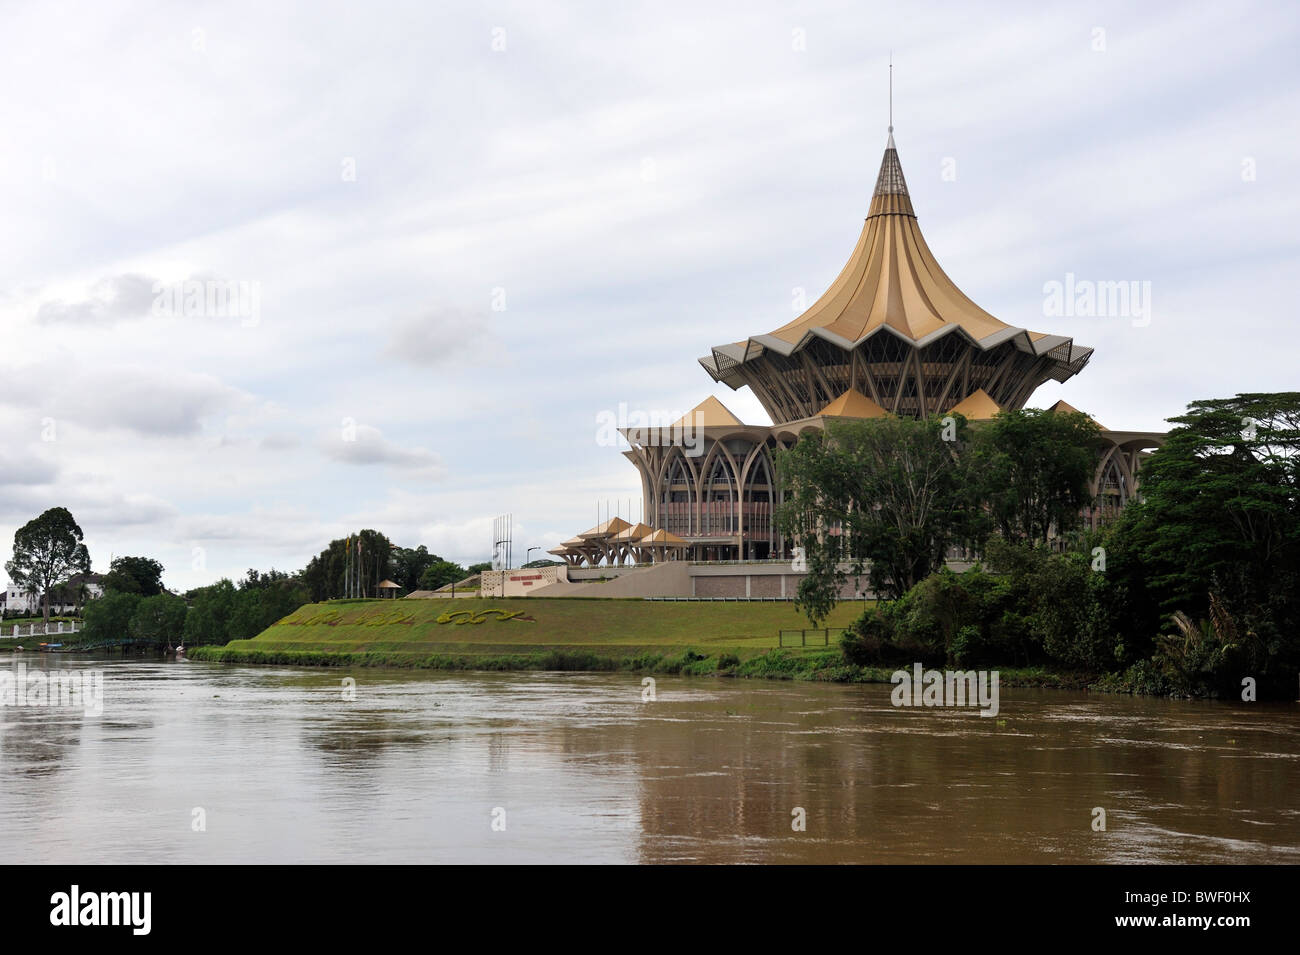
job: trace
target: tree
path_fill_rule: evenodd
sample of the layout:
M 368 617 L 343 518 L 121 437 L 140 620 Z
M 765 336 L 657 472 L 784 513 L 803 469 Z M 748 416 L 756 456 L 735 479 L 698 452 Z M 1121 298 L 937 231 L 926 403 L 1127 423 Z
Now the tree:
M 492 564 L 489 562 L 482 562 L 469 565 L 466 569 L 466 575 L 472 575 L 477 574 L 494 569 Z
M 969 436 L 965 419 L 958 415 L 950 426 L 937 418 L 921 420 L 898 418 L 830 421 L 825 432 L 806 432 L 792 449 L 777 453 L 777 467 L 785 498 L 776 515 L 782 533 L 800 547 L 808 568 L 795 603 L 816 623 L 830 612 L 849 573 L 859 577 L 868 571 L 875 592 L 896 599 L 943 564 L 946 552 L 953 544 L 980 539 L 985 532 L 984 511 L 978 500 L 978 483 L 970 475 L 967 458 L 958 452 Z
M 61 583 L 57 584 L 50 589 L 51 602 L 62 605 L 73 604 L 76 612 L 81 611 L 90 595 L 86 574 L 76 574 Z
M 973 464 L 984 485 L 983 497 L 1000 534 L 1007 540 L 1046 543 L 1051 535 L 1064 536 L 1080 527 L 1082 509 L 1092 502 L 1088 486 L 1100 453 L 1100 428 L 1084 414 L 1028 409 L 1004 412 L 973 432 L 972 450 L 977 459 Z
M 30 592 L 41 595 L 44 620 L 48 626 L 50 589 L 74 573 L 89 573 L 90 559 L 83 541 L 83 531 L 66 508 L 55 506 L 18 529 L 14 536 L 13 558 L 5 564 L 11 581 Z
M 268 627 L 311 600 L 306 587 L 301 581 L 284 573 L 273 570 L 262 575 L 251 569 L 247 578 L 242 582 L 233 599 L 226 630 L 227 640 L 248 639 L 256 636 Z
M 311 600 L 318 601 L 342 597 L 350 593 L 358 592 L 364 596 L 376 596 L 376 585 L 382 581 L 389 571 L 392 544 L 386 536 L 372 529 L 365 530 L 330 542 L 329 546 L 310 561 L 302 573 L 302 578 L 310 593 Z
M 160 646 L 166 645 L 169 650 L 174 639 L 182 639 L 187 608 L 184 600 L 172 594 L 162 593 L 157 595 L 141 598 L 131 618 L 130 625 L 131 635 L 135 640 Z
M 84 640 L 88 642 L 104 642 L 124 639 L 131 635 L 131 622 L 141 598 L 134 594 L 109 591 L 100 598 L 87 604 L 84 611 L 85 628 L 84 633 Z
M 419 589 L 428 590 L 435 590 L 464 579 L 468 576 L 466 569 L 453 562 L 438 558 L 427 567 L 418 581 Z
M 146 597 L 157 595 L 163 591 L 161 578 L 164 568 L 158 561 L 145 557 L 122 556 L 112 559 L 109 573 L 102 579 L 105 591 L 111 590 L 123 593 L 131 593 Z
M 1255 675 L 1264 693 L 1266 677 L 1273 693 L 1294 691 L 1294 676 L 1300 668 L 1300 462 L 1300 392 L 1272 394 L 1240 394 L 1232 398 L 1194 401 L 1184 415 L 1169 419 L 1177 425 L 1142 468 L 1141 501 L 1125 508 L 1116 528 L 1116 547 L 1131 555 L 1131 587 L 1144 590 L 1161 611 L 1171 632 L 1219 635 L 1215 638 L 1238 644 L 1233 651 L 1214 658 L 1234 661 L 1235 669 L 1215 675 L 1223 692 L 1245 675 Z M 1183 613 L 1181 628 L 1172 624 L 1175 613 Z
M 389 577 L 407 591 L 418 589 L 420 579 L 425 570 L 433 563 L 442 559 L 436 555 L 430 554 L 424 544 L 414 548 L 393 548 Z
M 186 616 L 183 631 L 184 643 L 189 646 L 225 644 L 229 641 L 228 630 L 229 622 L 233 613 L 236 590 L 234 584 L 228 579 L 223 578 L 214 584 L 189 591 L 190 609 Z

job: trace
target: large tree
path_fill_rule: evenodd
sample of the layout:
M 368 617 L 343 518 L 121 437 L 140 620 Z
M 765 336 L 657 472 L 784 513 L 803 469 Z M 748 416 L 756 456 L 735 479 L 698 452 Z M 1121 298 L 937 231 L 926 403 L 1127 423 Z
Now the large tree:
M 1269 677 L 1275 692 L 1294 690 L 1292 679 L 1300 661 L 1300 448 L 1300 393 L 1241 395 L 1192 403 L 1184 415 L 1170 419 L 1177 426 L 1142 468 L 1142 501 L 1125 509 L 1116 532 L 1116 547 L 1133 555 L 1134 588 L 1144 590 L 1166 615 L 1181 614 L 1188 620 L 1202 621 L 1240 656 L 1233 679 L 1248 675 Z
M 1008 540 L 1045 544 L 1053 534 L 1062 537 L 1079 528 L 1082 511 L 1091 501 L 1089 483 L 1097 464 L 1100 448 L 1100 428 L 1084 414 L 1027 409 L 1000 413 L 990 422 L 973 429 L 972 449 L 977 459 L 973 464 L 984 486 L 983 498 L 1001 536 Z
M 418 581 L 419 589 L 430 590 L 436 590 L 466 578 L 468 574 L 464 568 L 453 562 L 435 557 L 434 561 L 424 570 Z
M 135 640 L 161 647 L 171 648 L 174 640 L 182 640 L 187 609 L 185 600 L 167 592 L 140 599 L 131 618 L 129 631 Z
M 131 622 L 141 599 L 138 595 L 113 591 L 109 591 L 99 598 L 88 603 L 84 611 L 85 630 L 84 640 L 94 643 L 123 640 L 131 634 Z
M 959 452 L 970 436 L 965 420 L 959 416 L 951 420 L 894 418 L 830 421 L 825 432 L 806 432 L 795 447 L 776 456 L 785 499 L 777 512 L 781 532 L 800 548 L 808 570 L 799 587 L 797 604 L 814 622 L 826 618 L 847 576 L 869 573 L 872 586 L 881 596 L 897 598 L 943 564 L 946 552 L 954 544 L 979 541 L 984 531 L 984 511 L 979 505 L 979 483 L 970 475 L 969 458 Z
M 324 550 L 310 561 L 302 573 L 302 578 L 309 590 L 313 601 L 337 598 L 353 593 L 371 597 L 377 596 L 377 584 L 383 580 L 389 571 L 392 544 L 386 536 L 372 529 L 364 529 L 346 538 L 336 539 Z
M 48 624 L 50 590 L 74 573 L 89 573 L 90 559 L 83 541 L 83 531 L 66 508 L 55 506 L 15 531 L 12 558 L 5 566 L 11 580 L 25 591 L 41 595 L 44 622 Z
M 145 597 L 155 596 L 163 591 L 161 578 L 164 568 L 158 561 L 145 557 L 122 556 L 112 559 L 109 573 L 104 577 L 103 584 L 105 590 L 135 594 Z
M 389 577 L 407 591 L 418 589 L 420 578 L 429 566 L 441 560 L 437 555 L 430 553 L 423 544 L 415 548 L 406 548 L 398 547 L 393 549 Z
M 234 584 L 228 579 L 223 578 L 216 583 L 190 591 L 187 596 L 190 602 L 190 608 L 185 619 L 183 631 L 184 643 L 189 646 L 224 644 L 229 641 L 229 624 L 234 613 L 237 594 Z

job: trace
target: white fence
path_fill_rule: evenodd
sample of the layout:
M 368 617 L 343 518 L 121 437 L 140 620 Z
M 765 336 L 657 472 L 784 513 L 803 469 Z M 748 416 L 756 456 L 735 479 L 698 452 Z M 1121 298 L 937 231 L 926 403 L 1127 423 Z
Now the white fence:
M 44 623 L 33 623 L 26 625 L 14 624 L 10 627 L 0 627 L 0 636 L 7 636 L 15 638 L 22 636 L 48 636 L 62 634 L 70 634 L 78 632 L 76 621 L 53 621 L 48 624 Z

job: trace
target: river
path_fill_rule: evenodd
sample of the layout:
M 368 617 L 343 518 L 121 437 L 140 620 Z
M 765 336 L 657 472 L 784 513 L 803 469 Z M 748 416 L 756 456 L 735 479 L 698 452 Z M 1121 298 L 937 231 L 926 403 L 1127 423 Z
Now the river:
M 235 667 L 193 662 L 98 660 L 27 653 L 20 661 L 33 672 L 59 667 L 78 677 L 102 673 L 102 714 L 75 707 L 0 706 L 0 861 L 73 863 L 658 862 L 907 863 L 1300 862 L 1300 706 L 1195 702 L 1003 688 L 999 716 L 982 719 L 975 710 L 894 708 L 887 687 L 659 676 L 651 702 L 635 674 L 459 673 Z M 1105 809 L 1106 831 L 1094 830 L 1095 808 Z

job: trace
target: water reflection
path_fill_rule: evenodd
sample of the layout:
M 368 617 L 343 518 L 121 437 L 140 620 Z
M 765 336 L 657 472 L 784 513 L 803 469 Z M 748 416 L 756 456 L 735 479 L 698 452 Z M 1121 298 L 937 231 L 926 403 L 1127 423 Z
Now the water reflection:
M 105 711 L 98 719 L 70 709 L 0 708 L 0 861 L 247 861 L 925 862 L 1300 862 L 1300 713 L 1294 706 L 1238 706 L 1006 689 L 996 721 L 969 711 L 893 708 L 887 687 L 660 678 L 657 702 L 643 703 L 638 675 L 425 673 L 237 668 L 181 662 L 59 660 L 54 665 L 104 669 Z M 1107 832 L 1091 831 L 1093 807 L 1106 809 Z M 344 700 L 341 679 L 357 679 L 355 701 Z M 206 832 L 191 826 L 196 807 L 206 812 Z M 791 830 L 796 808 L 806 815 L 806 831 Z M 493 810 L 504 812 L 505 831 L 492 830 Z

